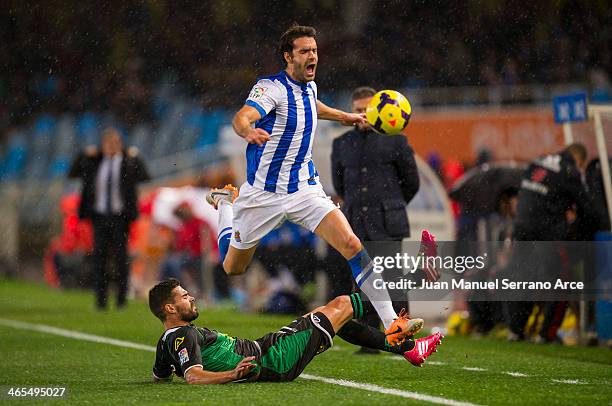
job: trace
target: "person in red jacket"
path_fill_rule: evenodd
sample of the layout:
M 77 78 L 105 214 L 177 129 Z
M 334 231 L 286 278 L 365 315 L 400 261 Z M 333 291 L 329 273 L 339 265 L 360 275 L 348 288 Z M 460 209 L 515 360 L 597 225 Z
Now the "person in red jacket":
M 183 202 L 174 210 L 174 214 L 181 222 L 180 227 L 176 230 L 174 243 L 167 257 L 162 266 L 161 273 L 161 279 L 174 278 L 191 285 L 195 283 L 198 287 L 201 286 L 200 272 L 202 264 L 203 241 L 207 245 L 210 238 L 204 239 L 203 236 L 210 236 L 214 235 L 208 224 L 203 220 L 194 215 L 192 208 L 188 202 Z

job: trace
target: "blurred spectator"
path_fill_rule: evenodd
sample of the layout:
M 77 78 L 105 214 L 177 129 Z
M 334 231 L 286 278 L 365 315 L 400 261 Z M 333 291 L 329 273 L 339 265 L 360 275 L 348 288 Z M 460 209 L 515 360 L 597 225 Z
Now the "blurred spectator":
M 494 256 L 488 264 L 488 271 L 483 273 L 478 273 L 474 276 L 480 280 L 494 280 L 499 273 L 505 272 L 511 257 L 512 225 L 516 216 L 518 201 L 518 188 L 511 187 L 503 191 L 497 199 L 498 203 L 496 209 L 498 216 L 498 221 L 494 228 L 493 235 L 497 237 L 498 245 L 494 247 Z M 468 302 L 470 321 L 470 325 L 474 334 L 487 334 L 499 323 L 504 323 L 504 318 L 503 303 L 495 300 L 488 291 L 481 292 L 473 291 L 468 296 Z
M 110 110 L 126 125 L 151 118 L 152 85 L 169 76 L 184 84 L 186 92 L 201 99 L 204 107 L 232 106 L 246 95 L 240 93 L 261 73 L 272 70 L 274 47 L 278 34 L 296 20 L 316 27 L 320 33 L 320 49 L 326 60 L 326 69 L 316 76 L 321 88 L 334 91 L 372 80 L 380 87 L 393 85 L 454 86 L 572 82 L 588 82 L 590 77 L 612 71 L 609 45 L 612 41 L 611 16 L 607 2 L 534 2 L 517 7 L 511 2 L 485 8 L 477 1 L 454 1 L 437 4 L 435 16 L 429 3 L 364 2 L 359 21 L 351 21 L 351 2 L 338 0 L 321 2 L 293 0 L 266 6 L 266 17 L 275 24 L 261 24 L 259 5 L 254 2 L 226 0 L 216 7 L 190 0 L 178 8 L 168 1 L 103 3 L 87 1 L 41 2 L 35 5 L 15 0 L 6 0 L 0 12 L 0 57 L 4 68 L 0 75 L 0 125 L 24 123 L 34 114 L 52 109 L 75 112 Z M 267 56 L 258 66 L 242 56 L 254 49 Z M 359 51 L 345 46 L 348 40 L 360 44 Z M 410 30 L 410 42 L 401 32 Z M 551 53 L 551 43 L 557 44 Z M 352 72 L 342 76 L 337 72 Z
M 139 157 L 136 149 L 124 150 L 121 138 L 116 129 L 108 128 L 102 132 L 101 148 L 89 147 L 78 155 L 70 168 L 69 177 L 79 178 L 83 181 L 79 211 L 79 218 L 92 220 L 94 235 L 93 269 L 96 295 L 96 307 L 100 310 L 107 308 L 107 294 L 109 278 L 107 267 L 109 257 L 114 259 L 117 278 L 117 304 L 119 308 L 125 307 L 130 268 L 127 251 L 128 234 L 130 223 L 138 217 L 137 196 L 137 184 L 149 179 L 145 165 Z
M 559 153 L 542 157 L 531 163 L 524 176 L 519 193 L 519 200 L 516 219 L 514 223 L 514 237 L 515 241 L 536 242 L 545 242 L 538 244 L 521 244 L 513 254 L 510 268 L 513 274 L 525 281 L 550 280 L 556 276 L 560 276 L 562 269 L 567 269 L 565 249 L 561 243 L 554 242 L 567 240 L 569 228 L 567 213 L 573 206 L 577 208 L 577 218 L 589 225 L 596 217 L 590 198 L 582 182 L 582 175 L 587 163 L 587 149 L 581 144 L 572 144 Z M 533 307 L 533 301 L 508 302 L 510 338 L 520 340 L 525 338 L 524 328 Z M 549 342 L 557 340 L 556 332 L 563 318 L 560 313 L 565 311 L 565 305 L 561 308 L 557 302 L 546 302 L 544 306 L 544 321 L 539 332 L 540 340 Z
M 592 160 L 588 165 L 586 171 L 586 182 L 590 196 L 592 197 L 594 207 L 598 220 L 595 229 L 591 232 L 602 231 L 610 231 L 611 229 L 609 213 L 605 196 L 604 183 L 600 161 L 598 158 Z M 608 159 L 608 164 L 612 170 L 612 157 Z
M 440 171 L 443 184 L 448 192 L 449 192 L 457 180 L 461 178 L 465 172 L 463 164 L 457 159 L 452 158 L 447 160 L 442 163 Z M 462 230 L 463 225 L 462 218 L 459 218 L 461 213 L 461 206 L 455 201 L 451 199 L 451 208 L 454 215 L 458 220 L 459 224 L 457 229 Z M 458 233 L 459 236 L 463 235 L 461 230 Z
M 90 287 L 90 278 L 88 273 L 93 245 L 93 234 L 90 220 L 81 220 L 78 216 L 78 209 L 81 198 L 77 195 L 68 195 L 63 197 L 60 203 L 60 210 L 63 218 L 61 234 L 55 237 L 51 242 L 44 258 L 45 280 L 53 286 L 65 288 L 79 288 Z
M 195 216 L 189 202 L 182 202 L 174 211 L 174 215 L 179 219 L 181 223 L 175 234 L 175 238 L 168 254 L 162 265 L 160 279 L 174 278 L 179 280 L 192 291 L 194 296 L 197 296 L 202 287 L 202 260 L 203 242 L 202 235 L 213 236 L 214 233 L 208 224 L 203 220 Z

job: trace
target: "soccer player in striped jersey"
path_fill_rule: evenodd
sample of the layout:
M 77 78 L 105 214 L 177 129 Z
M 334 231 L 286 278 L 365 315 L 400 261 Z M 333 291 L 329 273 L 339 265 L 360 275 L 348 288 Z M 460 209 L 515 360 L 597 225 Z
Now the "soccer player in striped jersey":
M 347 259 L 358 287 L 365 293 L 374 306 L 385 327 L 388 342 L 393 345 L 406 337 L 408 317 L 396 315 L 387 291 L 374 288 L 373 281 L 377 275 L 373 273 L 372 261 L 340 209 L 331 202 L 324 192 L 312 159 L 312 147 L 318 119 L 331 120 L 347 125 L 367 124 L 366 115 L 344 112 L 327 106 L 318 99 L 318 90 L 314 81 L 318 60 L 315 28 L 294 25 L 281 36 L 279 54 L 287 67 L 277 74 L 259 79 L 252 89 L 243 107 L 236 113 L 232 124 L 236 133 L 248 142 L 246 153 L 247 165 L 247 181 L 240 187 L 240 195 L 234 186 L 211 190 L 206 199 L 219 210 L 219 246 L 224 269 L 230 275 L 242 274 L 250 263 L 258 243 L 266 234 L 287 220 L 303 226 L 321 237 Z

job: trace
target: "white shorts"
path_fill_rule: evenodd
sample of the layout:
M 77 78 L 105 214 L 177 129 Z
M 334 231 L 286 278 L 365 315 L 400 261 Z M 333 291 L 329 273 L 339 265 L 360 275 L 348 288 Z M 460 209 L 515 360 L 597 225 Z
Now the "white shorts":
M 239 195 L 233 205 L 233 232 L 229 243 L 237 249 L 246 249 L 256 246 L 262 238 L 274 229 L 280 226 L 286 220 L 302 226 L 313 232 L 326 215 L 337 207 L 325 193 L 321 185 L 307 185 L 296 192 L 291 194 L 278 194 L 258 189 L 245 182 L 240 188 Z

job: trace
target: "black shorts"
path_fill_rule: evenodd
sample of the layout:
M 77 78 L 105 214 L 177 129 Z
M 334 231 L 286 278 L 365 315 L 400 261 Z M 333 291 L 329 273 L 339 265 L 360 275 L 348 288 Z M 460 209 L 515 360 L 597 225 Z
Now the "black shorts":
M 261 349 L 261 358 L 257 361 L 261 369 L 257 381 L 291 381 L 298 377 L 312 359 L 332 346 L 335 333 L 329 319 L 320 311 L 305 317 L 301 317 L 274 333 L 270 333 L 256 340 Z

